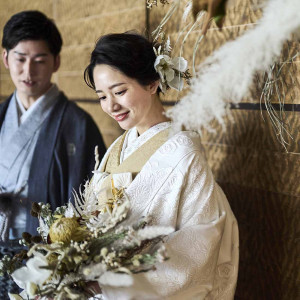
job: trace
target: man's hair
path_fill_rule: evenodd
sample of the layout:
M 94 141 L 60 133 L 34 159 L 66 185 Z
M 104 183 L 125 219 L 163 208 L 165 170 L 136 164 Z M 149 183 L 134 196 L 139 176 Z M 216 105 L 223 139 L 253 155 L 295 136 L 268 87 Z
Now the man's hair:
M 24 11 L 16 14 L 11 17 L 5 25 L 3 30 L 2 47 L 8 51 L 14 48 L 19 42 L 27 40 L 44 40 L 47 44 L 50 51 L 56 57 L 60 52 L 62 45 L 62 39 L 60 34 L 54 22 L 41 12 L 31 10 L 33 11 Z

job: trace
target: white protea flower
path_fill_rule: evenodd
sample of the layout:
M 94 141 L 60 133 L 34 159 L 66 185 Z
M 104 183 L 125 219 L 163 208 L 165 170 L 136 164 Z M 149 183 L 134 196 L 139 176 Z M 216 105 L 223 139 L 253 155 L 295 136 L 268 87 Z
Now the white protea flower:
M 182 57 L 176 57 L 172 59 L 167 55 L 159 55 L 156 59 L 154 65 L 155 70 L 157 71 L 160 77 L 160 87 L 163 93 L 166 91 L 166 87 L 168 86 L 177 90 L 180 91 L 183 89 L 183 78 L 182 73 L 184 73 L 187 69 L 188 64 L 186 60 Z
M 158 55 L 156 59 L 154 65 L 155 70 L 158 72 L 162 81 L 162 82 L 169 81 L 173 80 L 174 76 L 174 72 L 175 73 L 172 67 L 173 67 L 172 59 L 167 55 Z
M 180 72 L 184 72 L 186 71 L 188 66 L 188 62 L 182 57 L 176 57 L 172 59 L 173 67 L 174 69 L 179 71 Z
M 182 77 L 178 76 L 175 76 L 173 80 L 169 82 L 168 83 L 169 86 L 174 89 L 178 91 L 181 91 L 182 90 L 184 85 L 184 81 L 183 81 Z

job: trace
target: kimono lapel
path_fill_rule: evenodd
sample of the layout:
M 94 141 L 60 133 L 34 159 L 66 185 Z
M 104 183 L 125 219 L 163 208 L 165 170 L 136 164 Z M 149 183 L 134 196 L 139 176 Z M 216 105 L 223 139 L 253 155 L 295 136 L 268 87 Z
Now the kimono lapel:
M 15 135 L 18 130 L 18 116 L 17 105 L 15 97 L 15 94 L 13 94 L 6 111 L 5 117 L 3 119 L 3 123 L 1 128 L 0 137 L 0 158 L 1 156 L 0 165 L 0 170 L 1 176 L 5 177 L 4 172 L 5 174 L 5 170 L 9 169 L 10 165 L 10 157 L 16 153 L 15 145 L 12 145 L 11 142 Z
M 32 160 L 28 183 L 28 199 L 39 199 L 40 202 L 46 203 L 50 203 L 52 207 L 63 206 L 67 198 L 64 193 L 60 198 L 51 196 L 51 187 L 49 186 L 50 178 L 54 176 L 54 174 L 51 170 L 51 164 L 53 164 L 53 160 L 55 149 L 61 128 L 63 127 L 62 123 L 67 114 L 66 113 L 67 108 L 70 103 L 61 91 L 58 100 L 51 111 L 51 112 L 42 127 L 39 135 L 34 153 L 34 159 Z M 36 232 L 36 228 L 39 226 L 37 218 L 31 218 L 30 213 L 31 207 L 32 201 L 28 201 L 27 212 L 27 220 L 31 220 L 26 225 L 26 232 Z M 43 170 L 41 169 L 41 165 L 43 166 Z M 56 182 L 59 182 L 59 177 Z M 46 173 L 45 170 L 49 170 Z
M 27 143 L 29 143 L 35 133 L 40 127 L 50 112 L 50 108 L 54 105 L 57 100 L 57 97 L 51 97 L 44 99 L 39 99 L 40 101 L 36 106 L 29 117 L 22 123 L 20 127 L 16 128 L 15 129 L 16 123 L 18 127 L 18 114 L 16 104 L 16 100 L 13 95 L 7 111 L 7 117 L 11 118 L 11 121 L 5 117 L 4 123 L 6 123 L 2 125 L 9 125 L 13 127 L 6 129 L 12 130 L 9 139 L 6 140 L 5 144 L 1 146 L 0 153 L 1 160 L 0 169 L 1 177 L 2 175 L 4 179 L 12 167 L 18 156 L 22 150 L 23 150 Z
M 5 117 L 8 107 L 13 95 L 12 95 L 2 103 L 0 105 L 0 131 L 2 126 L 2 125 L 4 121 Z
M 18 114 L 17 103 L 15 97 L 15 93 L 14 93 L 8 106 L 6 113 L 5 119 L 3 124 L 11 134 L 15 133 L 17 130 L 19 126 L 18 118 Z
M 116 143 L 113 147 L 110 153 L 103 170 L 104 171 L 108 173 L 112 173 L 114 169 L 116 169 L 120 164 L 120 158 L 123 146 L 126 136 L 128 133 L 128 131 L 126 131 L 122 136 Z
M 3 156 L 2 150 L 6 144 L 10 141 L 11 137 L 18 129 L 18 116 L 17 107 L 15 99 L 15 95 L 14 93 L 8 105 L 5 116 L 3 116 L 3 121 L 0 132 L 0 158 L 4 157 Z M 1 165 L 1 161 L 0 159 L 0 163 Z
M 166 142 L 169 134 L 169 128 L 161 131 L 142 145 L 139 149 L 134 152 L 120 164 L 120 149 L 122 146 L 125 136 L 120 139 L 121 143 L 116 143 L 114 148 L 112 149 L 110 157 L 109 157 L 106 165 L 110 167 L 109 170 L 106 166 L 105 172 L 112 174 L 130 172 L 135 176 L 137 175 L 145 164 L 159 147 Z
M 134 152 L 120 164 L 120 153 L 127 133 L 125 132 L 121 139 L 115 144 L 111 151 L 106 164 L 105 168 L 105 172 L 110 174 L 103 181 L 101 187 L 101 191 L 104 191 L 98 196 L 99 204 L 105 205 L 107 199 L 111 197 L 111 181 L 114 174 L 124 173 L 131 172 L 134 179 L 137 174 L 138 174 L 146 163 L 155 152 L 159 148 L 165 143 L 168 137 L 169 133 L 169 129 L 168 128 L 161 131 L 155 135 L 141 146 L 139 149 Z

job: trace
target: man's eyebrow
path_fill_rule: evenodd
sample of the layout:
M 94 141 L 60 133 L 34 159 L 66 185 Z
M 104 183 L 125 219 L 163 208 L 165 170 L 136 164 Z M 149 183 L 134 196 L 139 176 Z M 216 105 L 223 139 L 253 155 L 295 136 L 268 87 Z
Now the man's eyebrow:
M 34 56 L 35 57 L 43 57 L 48 56 L 48 53 L 39 53 Z M 29 54 L 24 53 L 14 50 L 13 52 L 19 55 L 23 56 L 27 56 Z
M 115 87 L 125 84 L 126 83 L 115 83 L 117 84 L 113 84 L 113 85 L 109 87 L 110 90 L 114 88 Z M 99 93 L 104 92 L 101 90 L 97 90 L 94 92 Z

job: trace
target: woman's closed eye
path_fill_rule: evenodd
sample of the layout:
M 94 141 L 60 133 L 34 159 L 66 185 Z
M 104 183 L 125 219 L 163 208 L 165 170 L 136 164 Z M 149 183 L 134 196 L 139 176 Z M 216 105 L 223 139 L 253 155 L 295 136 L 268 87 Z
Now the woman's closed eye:
M 127 89 L 114 93 L 117 95 L 124 95 L 126 93 Z
M 99 97 L 99 101 L 105 100 L 106 98 L 106 96 L 101 96 L 103 97 Z
M 125 94 L 127 90 L 127 89 L 117 92 L 115 92 L 115 96 L 116 95 L 120 96 L 121 94 L 121 96 Z M 106 96 L 101 96 L 103 97 L 99 97 L 99 101 L 102 101 L 106 99 Z

